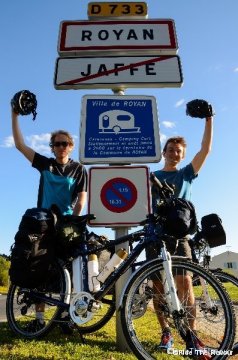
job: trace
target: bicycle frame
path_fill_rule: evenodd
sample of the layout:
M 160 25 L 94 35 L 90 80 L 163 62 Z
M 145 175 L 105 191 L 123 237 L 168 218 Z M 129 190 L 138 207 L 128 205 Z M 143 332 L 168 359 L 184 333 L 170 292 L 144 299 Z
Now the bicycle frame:
M 86 249 L 83 243 L 82 254 L 72 261 L 72 281 L 68 271 L 65 267 L 64 269 L 66 284 L 66 291 L 65 298 L 63 302 L 52 298 L 48 296 L 37 293 L 32 290 L 29 291 L 35 299 L 43 301 L 51 305 L 58 305 L 66 310 L 70 308 L 70 304 L 72 299 L 76 302 L 79 298 L 81 294 L 88 294 L 89 303 L 87 306 L 87 310 L 92 313 L 97 310 L 98 304 L 111 289 L 119 278 L 130 268 L 131 268 L 141 253 L 146 247 L 148 243 L 157 242 L 161 242 L 161 249 L 159 257 L 163 265 L 163 271 L 162 275 L 164 288 L 164 292 L 170 313 L 175 314 L 181 312 L 182 310 L 177 294 L 176 287 L 172 272 L 172 259 L 162 239 L 162 236 L 156 233 L 154 224 L 150 222 L 143 229 L 134 233 L 112 240 L 110 245 L 102 245 L 97 247 L 98 250 L 102 250 L 122 243 L 126 241 L 130 243 L 137 241 L 137 245 L 132 250 L 126 259 L 105 281 L 101 286 L 100 290 L 92 295 L 88 291 L 87 264 L 87 256 L 95 251 L 95 249 Z M 89 321 L 86 316 L 85 320 L 81 319 L 78 321 L 81 323 Z M 119 306 L 120 306 L 124 292 L 122 291 L 121 299 L 119 301 Z M 86 305 L 81 302 L 78 306 L 84 307 Z M 140 263 L 141 267 L 148 260 Z

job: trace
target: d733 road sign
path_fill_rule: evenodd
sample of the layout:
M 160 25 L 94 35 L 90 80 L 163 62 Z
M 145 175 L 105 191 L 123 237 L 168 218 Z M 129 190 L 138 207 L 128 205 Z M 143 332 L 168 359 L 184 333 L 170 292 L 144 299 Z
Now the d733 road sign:
M 142 19 L 140 20 L 122 20 L 118 21 L 113 20 L 97 21 L 62 21 L 60 26 L 58 46 L 58 51 L 61 56 L 84 55 L 97 51 L 97 55 L 104 53 L 106 55 L 111 55 L 119 52 L 122 55 L 139 54 L 137 55 L 146 54 L 146 50 L 149 54 L 176 55 L 178 48 L 174 21 L 170 19 Z
M 114 17 L 127 17 L 133 16 L 133 18 L 140 17 L 146 17 L 147 15 L 147 4 L 144 2 L 90 2 L 88 5 L 88 17 L 91 18 Z
M 120 89 L 142 87 L 148 88 L 155 87 L 181 87 L 183 80 L 182 71 L 179 56 L 108 56 L 106 57 L 80 57 L 58 58 L 56 64 L 54 82 L 55 88 L 60 90 L 67 89 L 94 88 L 99 88 Z

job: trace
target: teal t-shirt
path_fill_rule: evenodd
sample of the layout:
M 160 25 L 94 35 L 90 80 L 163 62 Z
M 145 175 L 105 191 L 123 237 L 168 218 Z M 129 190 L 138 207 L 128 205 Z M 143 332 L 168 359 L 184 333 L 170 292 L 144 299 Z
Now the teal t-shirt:
M 56 204 L 63 215 L 72 214 L 74 205 L 76 201 L 79 192 L 87 191 L 87 177 L 86 168 L 78 162 L 69 159 L 68 163 L 64 165 L 57 163 L 55 159 L 46 157 L 36 153 L 32 165 L 35 168 L 39 171 L 41 175 L 40 180 L 37 207 L 50 208 L 52 204 Z
M 166 181 L 167 183 L 175 186 L 175 197 L 186 199 L 191 201 L 191 195 L 192 185 L 193 181 L 198 175 L 194 173 L 194 169 L 191 163 L 186 166 L 182 168 L 175 171 L 168 171 L 158 170 L 154 172 L 155 176 L 161 181 L 167 180 Z M 152 200 L 153 210 L 155 205 L 155 204 L 158 199 L 158 197 L 157 193 L 153 190 L 153 185 L 152 187 Z

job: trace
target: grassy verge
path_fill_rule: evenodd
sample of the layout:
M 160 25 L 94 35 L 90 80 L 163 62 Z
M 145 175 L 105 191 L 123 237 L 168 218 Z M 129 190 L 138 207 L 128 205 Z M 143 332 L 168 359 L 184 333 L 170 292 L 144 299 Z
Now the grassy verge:
M 8 288 L 6 287 L 0 286 L 0 294 L 7 294 Z
M 115 316 L 106 326 L 99 331 L 90 335 L 84 337 L 85 343 L 83 343 L 77 331 L 75 331 L 73 335 L 68 336 L 64 335 L 58 327 L 53 330 L 49 335 L 42 339 L 30 341 L 14 336 L 5 323 L 0 324 L 0 360 L 24 360 L 28 359 L 35 360 L 80 360 L 136 360 L 136 357 L 132 354 L 118 351 L 116 344 L 116 331 Z M 186 358 L 174 355 L 161 354 L 160 360 L 185 360 Z M 150 336 L 154 337 L 155 333 Z

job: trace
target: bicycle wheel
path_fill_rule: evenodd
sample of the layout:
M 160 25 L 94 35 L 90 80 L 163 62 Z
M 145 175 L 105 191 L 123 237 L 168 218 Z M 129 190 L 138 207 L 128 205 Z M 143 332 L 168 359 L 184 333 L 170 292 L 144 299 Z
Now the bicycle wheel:
M 215 276 L 220 280 L 228 293 L 231 300 L 233 304 L 234 312 L 235 310 L 236 324 L 238 321 L 238 300 L 237 302 L 238 296 L 237 297 L 238 289 L 238 278 L 232 275 L 225 272 L 219 271 L 215 270 L 217 271 L 212 271 Z M 238 342 L 238 334 L 236 334 L 235 341 L 237 344 Z
M 218 280 L 209 271 L 205 270 L 200 266 L 184 259 L 173 258 L 172 265 L 172 269 L 175 280 L 180 276 L 180 281 L 185 278 L 185 273 L 192 283 L 190 289 L 186 290 L 186 285 L 181 284 L 177 292 L 180 296 L 180 301 L 181 311 L 172 313 L 166 300 L 163 290 L 159 291 L 159 282 L 162 286 L 163 272 L 162 260 L 156 259 L 147 263 L 138 270 L 129 282 L 124 292 L 123 297 L 121 311 L 121 317 L 122 327 L 129 346 L 138 359 L 161 359 L 161 348 L 158 346 L 160 342 L 162 333 L 158 320 L 158 316 L 163 316 L 167 321 L 171 329 L 175 341 L 173 352 L 168 352 L 171 354 L 189 355 L 186 345 L 187 336 L 193 334 L 196 327 L 196 335 L 199 340 L 204 346 L 204 351 L 208 351 L 212 358 L 221 360 L 227 357 L 227 351 L 231 350 L 235 334 L 235 321 L 233 307 L 226 292 Z M 154 283 L 150 287 L 151 299 L 141 317 L 135 316 L 133 311 L 136 307 L 138 296 L 143 288 L 144 284 L 150 282 Z M 206 282 L 206 295 L 209 296 L 210 304 L 205 303 L 204 291 L 201 285 L 203 280 Z
M 115 311 L 116 307 L 115 292 L 113 287 L 113 291 L 112 294 L 108 295 L 105 296 L 98 305 L 99 305 L 98 309 L 94 311 L 93 316 L 89 321 L 84 324 L 75 324 L 78 330 L 81 334 L 91 333 L 97 331 L 103 327 L 112 317 Z
M 6 307 L 6 313 L 9 326 L 14 333 L 29 339 L 33 339 L 47 334 L 53 327 L 56 323 L 58 317 L 63 310 L 57 305 L 48 304 L 42 301 L 37 300 L 33 293 L 43 294 L 57 300 L 64 301 L 66 285 L 65 274 L 63 267 L 56 261 L 52 266 L 52 270 L 49 275 L 47 282 L 35 289 L 21 288 L 11 283 L 7 296 Z M 35 306 L 40 303 L 44 308 L 44 324 L 39 324 L 36 320 L 36 313 Z

